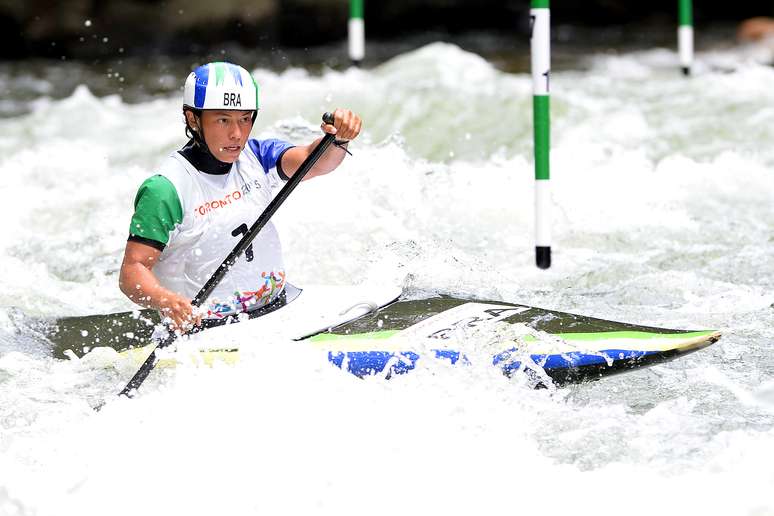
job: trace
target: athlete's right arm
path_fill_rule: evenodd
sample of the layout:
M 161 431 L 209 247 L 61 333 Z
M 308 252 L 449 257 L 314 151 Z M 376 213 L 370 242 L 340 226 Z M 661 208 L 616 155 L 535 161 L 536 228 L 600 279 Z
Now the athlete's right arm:
M 185 330 L 200 323 L 202 315 L 196 315 L 193 307 L 188 299 L 163 287 L 151 270 L 162 252 L 151 246 L 135 241 L 129 240 L 126 245 L 124 257 L 120 272 L 119 285 L 121 290 L 130 300 L 144 307 L 156 309 L 171 320 L 173 329 Z

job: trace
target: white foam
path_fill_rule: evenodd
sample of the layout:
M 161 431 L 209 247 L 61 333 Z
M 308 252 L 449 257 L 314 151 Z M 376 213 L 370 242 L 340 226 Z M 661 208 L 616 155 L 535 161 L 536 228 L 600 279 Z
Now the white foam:
M 198 514 L 417 512 L 461 514 L 519 511 L 578 512 L 581 502 L 599 514 L 701 513 L 722 515 L 770 512 L 772 429 L 769 386 L 759 384 L 770 372 L 769 349 L 772 338 L 774 151 L 771 70 L 749 64 L 727 75 L 706 70 L 687 80 L 672 68 L 677 54 L 666 50 L 593 59 L 590 71 L 552 73 L 554 241 L 554 267 L 540 272 L 533 266 L 531 86 L 529 76 L 502 73 L 482 59 L 450 45 L 436 43 L 371 70 L 256 72 L 263 98 L 255 133 L 305 141 L 315 135 L 321 113 L 341 105 L 364 114 L 364 133 L 339 171 L 301 185 L 276 215 L 293 283 L 354 284 L 369 279 L 405 281 L 412 287 L 520 302 L 646 324 L 687 328 L 718 327 L 726 333 L 720 344 L 668 365 L 573 389 L 534 393 L 518 378 L 508 381 L 491 368 L 454 367 L 440 362 L 394 380 L 357 380 L 328 365 L 324 355 L 271 335 L 245 336 L 256 347 L 239 366 L 208 368 L 187 365 L 151 376 L 137 400 L 114 402 L 95 415 L 89 405 L 122 387 L 136 366 L 102 349 L 81 360 L 57 360 L 24 353 L 21 345 L 0 356 L 0 514 L 126 514 L 144 511 Z M 97 98 L 84 86 L 62 101 L 41 98 L 29 114 L 0 121 L 0 198 L 4 209 L 0 235 L 0 309 L 5 341 L 16 339 L 9 307 L 17 306 L 27 315 L 91 314 L 132 308 L 115 286 L 135 190 L 158 162 L 185 142 L 177 97 L 129 105 L 115 97 Z M 728 382 L 698 373 L 715 367 Z

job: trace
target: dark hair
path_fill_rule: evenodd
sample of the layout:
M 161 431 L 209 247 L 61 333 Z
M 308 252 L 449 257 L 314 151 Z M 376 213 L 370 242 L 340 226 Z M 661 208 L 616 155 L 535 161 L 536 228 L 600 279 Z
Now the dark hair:
M 202 109 L 192 108 L 188 106 L 183 106 L 183 112 L 185 124 L 185 133 L 188 138 L 195 140 L 193 141 L 204 143 L 203 135 L 193 129 L 190 125 L 188 119 L 186 115 L 186 111 L 190 111 L 199 119 L 201 119 Z

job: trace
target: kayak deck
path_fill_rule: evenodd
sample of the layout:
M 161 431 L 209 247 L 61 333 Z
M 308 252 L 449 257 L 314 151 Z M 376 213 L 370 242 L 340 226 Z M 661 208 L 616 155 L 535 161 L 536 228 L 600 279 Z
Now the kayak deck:
M 510 303 L 462 299 L 446 296 L 436 296 L 419 299 L 395 299 L 394 291 L 369 302 L 354 304 L 361 309 L 356 317 L 339 317 L 353 308 L 353 296 L 335 297 L 335 305 L 344 307 L 337 320 L 327 319 L 333 324 L 317 324 L 324 329 L 295 335 L 299 345 L 310 345 L 327 353 L 328 362 L 359 377 L 374 375 L 386 377 L 408 373 L 429 359 L 444 360 L 452 364 L 490 363 L 508 376 L 521 372 L 527 373 L 538 387 L 551 383 L 563 385 L 588 381 L 668 361 L 709 346 L 720 338 L 720 332 L 677 330 L 636 325 Z M 71 348 L 78 335 L 89 334 L 96 346 L 109 345 L 140 364 L 150 352 L 147 335 L 155 322 L 144 314 L 127 313 L 91 319 L 66 320 L 57 334 L 64 338 L 60 344 Z M 243 341 L 236 344 L 227 338 L 192 338 L 182 341 L 222 342 L 221 350 L 183 345 L 177 355 L 164 350 L 159 366 L 171 366 L 187 358 L 205 364 L 237 362 Z M 273 323 L 297 320 L 297 312 L 305 312 L 330 303 L 332 298 L 324 292 L 312 291 L 305 306 L 297 301 L 280 310 L 239 324 L 240 329 L 247 325 L 257 325 L 251 335 L 258 335 Z M 228 336 L 229 326 L 212 329 L 201 335 Z M 81 337 L 82 346 L 77 356 L 89 351 Z M 355 301 L 362 301 L 362 290 Z
M 711 345 L 721 337 L 719 332 L 710 330 L 700 331 L 678 330 L 635 325 L 515 304 L 485 301 L 471 301 L 452 298 L 435 298 L 395 303 L 379 311 L 378 331 L 373 331 L 374 321 L 363 318 L 314 336 L 310 340 L 320 346 L 330 348 L 329 361 L 357 376 L 403 374 L 415 369 L 422 356 L 448 360 L 452 364 L 476 359 L 489 361 L 509 376 L 519 371 L 527 372 L 540 385 L 549 379 L 556 385 L 584 382 L 668 361 Z M 424 317 L 417 319 L 418 310 L 423 310 Z

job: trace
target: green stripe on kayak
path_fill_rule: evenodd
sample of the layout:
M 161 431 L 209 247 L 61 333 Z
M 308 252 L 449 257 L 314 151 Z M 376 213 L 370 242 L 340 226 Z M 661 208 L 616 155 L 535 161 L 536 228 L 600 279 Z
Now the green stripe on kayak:
M 704 331 L 699 331 L 668 334 L 633 331 L 606 332 L 592 333 L 561 333 L 554 335 L 565 340 L 578 341 L 591 341 L 621 339 L 655 340 L 668 339 L 684 339 L 705 336 L 713 334 L 714 330 L 708 330 Z
M 707 330 L 669 334 L 634 331 L 602 332 L 582 333 L 561 333 L 549 335 L 568 341 L 592 341 L 634 339 L 640 340 L 687 339 L 714 334 L 715 330 Z M 309 340 L 313 342 L 325 342 L 353 340 L 384 340 L 399 334 L 401 330 L 386 330 L 382 331 L 340 335 L 338 334 L 324 333 L 313 336 Z M 522 337 L 527 343 L 540 340 L 533 335 L 526 335 Z
M 341 334 L 323 333 L 315 335 L 308 340 L 315 342 L 344 341 L 342 340 L 361 340 L 365 339 L 370 340 L 381 340 L 389 338 L 401 332 L 399 330 L 383 330 L 385 331 L 368 332 L 364 333 L 348 334 L 343 335 Z

